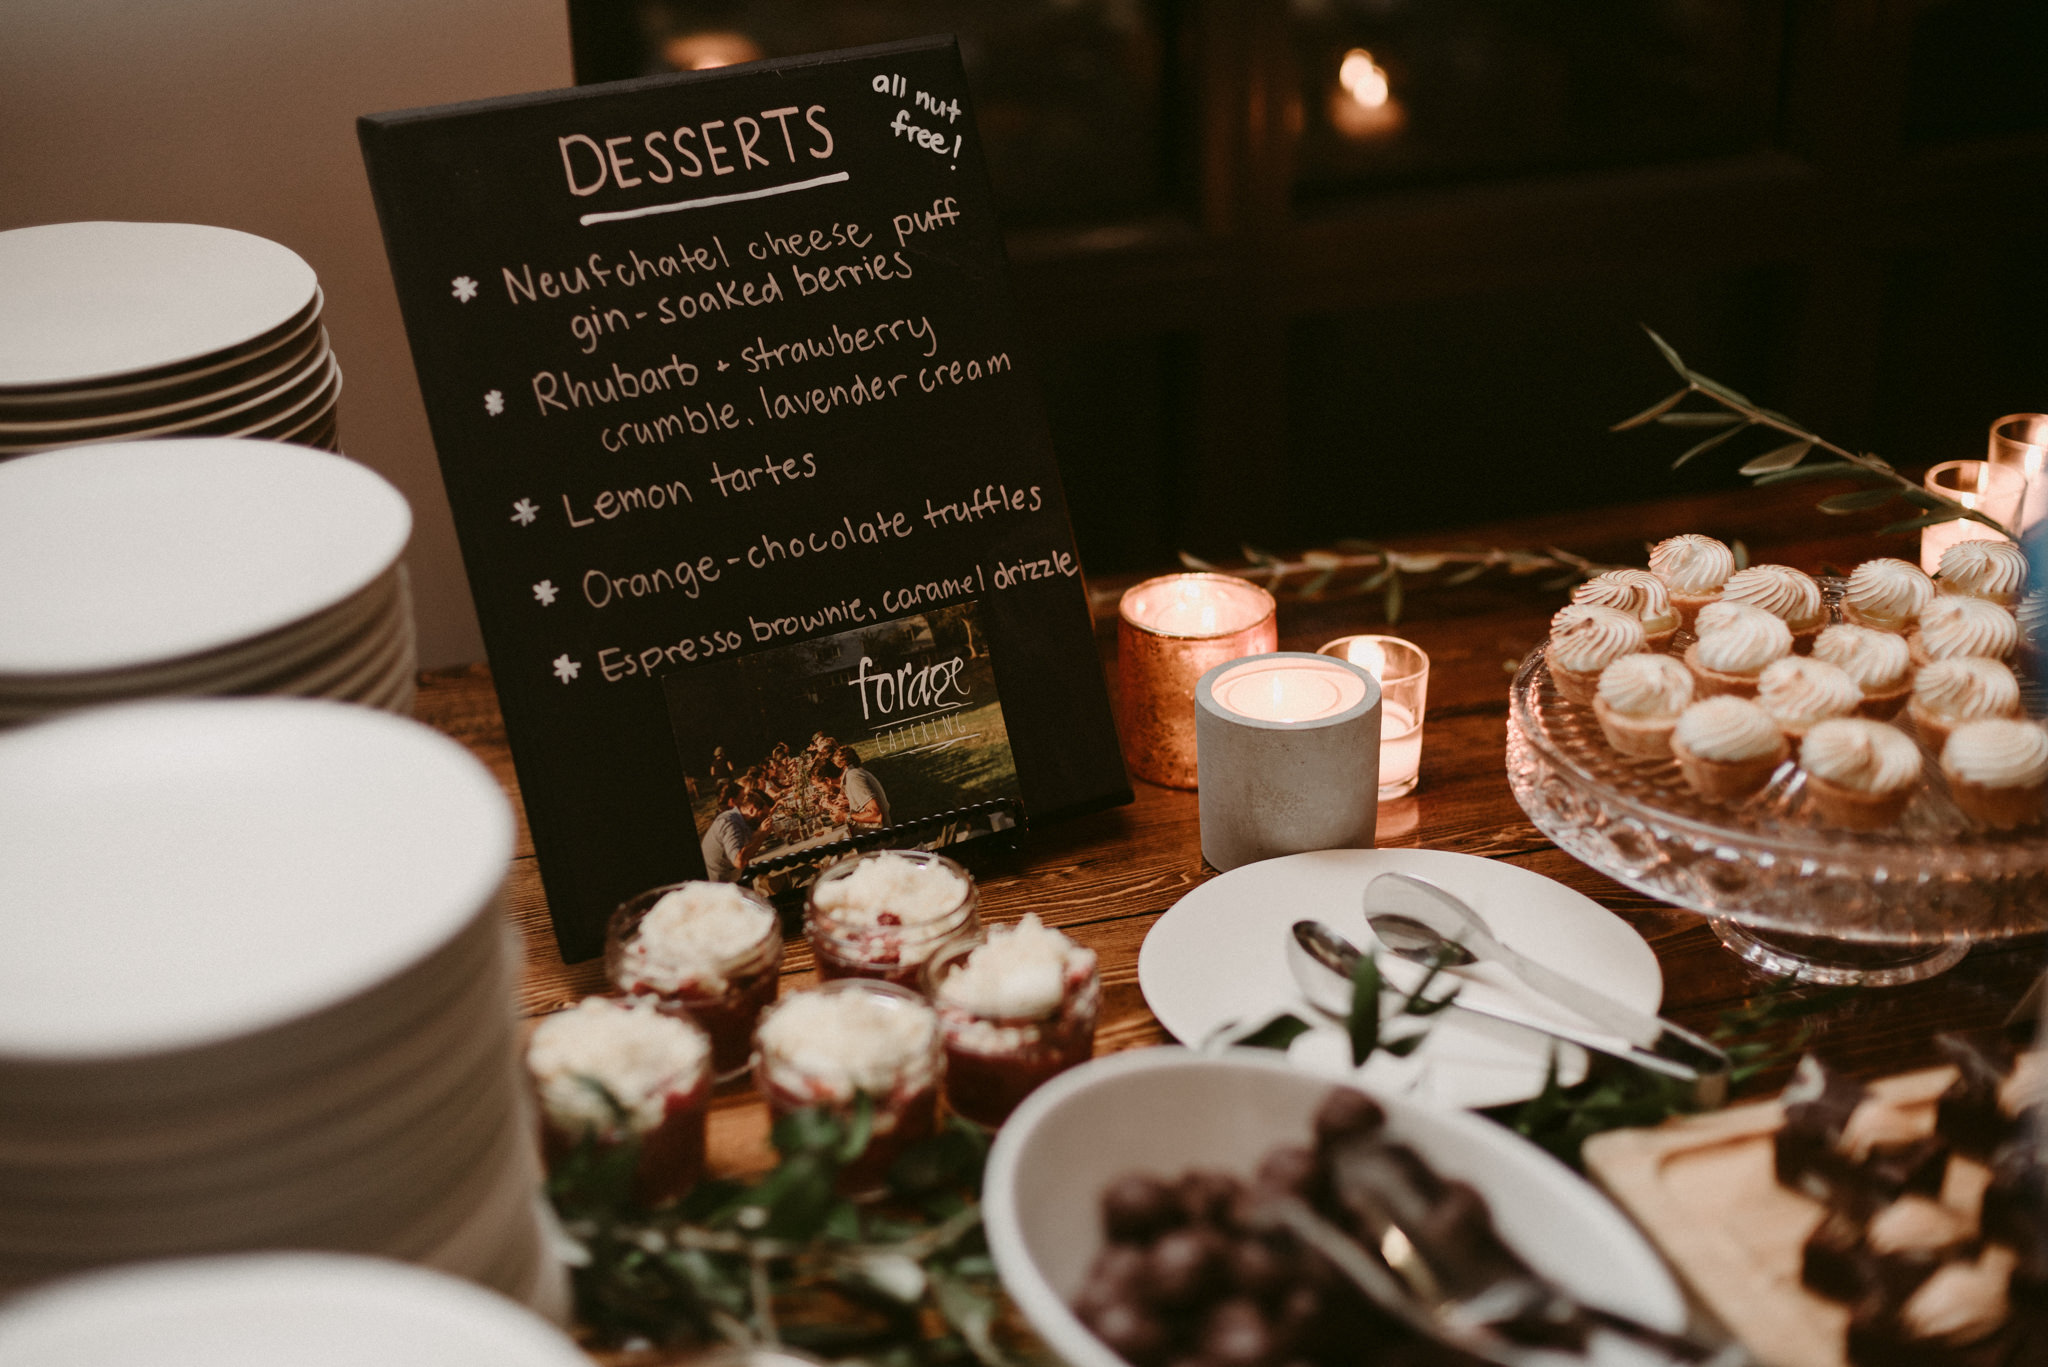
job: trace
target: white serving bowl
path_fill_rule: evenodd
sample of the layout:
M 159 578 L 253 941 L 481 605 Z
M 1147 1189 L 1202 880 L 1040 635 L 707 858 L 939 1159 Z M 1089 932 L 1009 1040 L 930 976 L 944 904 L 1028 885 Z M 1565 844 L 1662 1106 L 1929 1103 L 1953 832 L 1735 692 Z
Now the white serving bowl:
M 1172 1177 L 1195 1168 L 1249 1175 L 1275 1145 L 1311 1143 L 1311 1117 L 1334 1083 L 1293 1069 L 1277 1055 L 1246 1050 L 1211 1056 L 1169 1047 L 1113 1054 L 1064 1073 L 1028 1097 L 997 1135 L 987 1166 L 982 1198 L 989 1243 L 1004 1284 L 1034 1329 L 1070 1367 L 1126 1367 L 1068 1308 L 1103 1243 L 1099 1197 L 1115 1179 L 1136 1172 Z M 1635 1227 L 1593 1187 L 1536 1147 L 1482 1117 L 1378 1094 L 1391 1135 L 1409 1144 L 1441 1174 L 1468 1182 L 1486 1198 L 1498 1231 L 1531 1265 L 1577 1297 L 1670 1331 L 1686 1324 L 1685 1300 L 1659 1258 Z M 1660 1360 L 1610 1335 L 1600 1335 L 1586 1359 L 1604 1365 Z

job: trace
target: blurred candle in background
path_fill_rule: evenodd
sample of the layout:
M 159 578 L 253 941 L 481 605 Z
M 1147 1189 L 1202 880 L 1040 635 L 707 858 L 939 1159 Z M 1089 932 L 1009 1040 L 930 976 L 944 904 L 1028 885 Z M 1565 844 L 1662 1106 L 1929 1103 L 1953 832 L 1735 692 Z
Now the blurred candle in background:
M 1406 114 L 1402 104 L 1393 96 L 1388 74 L 1365 48 L 1351 48 L 1341 59 L 1338 72 L 1338 87 L 1329 101 L 1329 114 L 1332 125 L 1345 136 L 1360 141 L 1393 136 L 1405 125 Z
M 1126 592 L 1120 600 L 1118 634 L 1118 717 L 1124 756 L 1133 776 L 1166 786 L 1192 789 L 1197 783 L 1194 694 L 1199 678 L 1217 664 L 1277 649 L 1276 603 L 1270 592 L 1240 579 L 1222 574 L 1192 573 L 1164 576 L 1144 581 Z
M 1990 429 L 1988 458 L 1993 465 L 2018 469 L 2027 480 L 2027 489 L 2015 531 L 2026 531 L 2048 515 L 2048 414 L 2020 413 L 2000 418 Z
M 1927 472 L 1923 486 L 1930 492 L 1945 495 L 2016 530 L 2029 485 L 2019 467 L 1971 460 L 1938 463 Z M 2004 540 L 1996 531 L 1980 523 L 1962 519 L 1927 527 L 1922 531 L 1921 568 L 1931 574 L 1937 571 L 1942 554 L 1958 542 L 1974 539 Z
M 1354 634 L 1324 644 L 1316 653 L 1354 663 L 1379 681 L 1383 693 L 1378 794 L 1381 802 L 1407 794 L 1417 787 L 1430 662 L 1425 652 L 1410 642 L 1390 636 Z

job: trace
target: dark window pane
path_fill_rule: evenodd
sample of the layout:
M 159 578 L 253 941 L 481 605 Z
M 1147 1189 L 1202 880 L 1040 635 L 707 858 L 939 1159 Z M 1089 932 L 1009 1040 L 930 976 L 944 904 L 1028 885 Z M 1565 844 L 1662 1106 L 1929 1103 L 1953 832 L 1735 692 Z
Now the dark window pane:
M 1289 332 L 1289 542 L 1294 545 L 1451 526 L 1530 513 L 1606 505 L 1736 483 L 1733 468 L 1765 445 L 1711 453 L 1674 474 L 1670 462 L 1700 434 L 1661 428 L 1612 435 L 1607 427 L 1679 387 L 1637 324 L 1646 320 L 1671 340 L 1694 367 L 1766 402 L 1782 398 L 1786 385 L 1781 359 L 1791 294 L 1775 273 L 1759 271 L 1699 279 L 1620 281 L 1580 288 L 1506 293 L 1394 306 L 1299 321 Z
M 1906 119 L 1907 138 L 1916 141 L 1952 140 L 2048 128 L 2048 83 L 2042 76 L 2048 64 L 2048 5 L 2039 0 L 1927 0 L 1913 23 Z
M 1179 545 L 1182 491 L 1176 474 L 1190 439 L 1185 427 L 1190 347 L 1176 339 L 1114 339 L 1040 344 L 1032 352 L 1043 386 L 1061 474 L 1083 563 L 1091 574 L 1154 569 L 1170 564 Z
M 595 81 L 820 51 L 944 33 L 958 35 L 1002 220 L 1011 227 L 1086 223 L 1138 216 L 1169 208 L 1181 188 L 1176 132 L 1187 124 L 1167 58 L 1176 38 L 1169 0 L 1009 0 L 996 5 L 968 0 L 570 0 L 578 80 Z
M 1766 147 L 1775 123 L 1782 21 L 1778 0 L 1291 0 L 1291 44 L 1298 115 L 1297 195 L 1306 201 L 1363 188 L 1732 153 Z

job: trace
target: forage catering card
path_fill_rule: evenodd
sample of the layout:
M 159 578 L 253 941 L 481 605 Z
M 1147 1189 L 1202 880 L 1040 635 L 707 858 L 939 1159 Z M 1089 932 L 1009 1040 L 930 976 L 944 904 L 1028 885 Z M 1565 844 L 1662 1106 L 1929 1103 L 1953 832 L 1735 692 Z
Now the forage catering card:
M 703 873 L 713 749 L 740 770 L 823 733 L 858 752 L 831 799 L 862 812 L 884 791 L 892 824 L 953 812 L 986 825 L 1019 809 L 1034 822 L 1129 799 L 1040 395 L 1016 340 L 1000 236 L 955 43 L 930 40 L 362 119 L 359 132 L 556 927 L 569 958 L 597 953 L 610 909 L 644 887 Z M 938 708 L 914 738 L 875 711 L 885 674 L 898 711 L 918 691 Z M 844 700 L 821 712 L 809 694 L 830 688 Z

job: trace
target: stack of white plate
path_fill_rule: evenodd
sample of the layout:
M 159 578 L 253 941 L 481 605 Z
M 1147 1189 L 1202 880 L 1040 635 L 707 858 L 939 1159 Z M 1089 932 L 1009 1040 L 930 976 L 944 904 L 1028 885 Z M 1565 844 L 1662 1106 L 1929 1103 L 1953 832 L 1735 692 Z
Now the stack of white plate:
M 341 375 L 321 322 L 322 296 L 310 265 L 285 246 L 240 231 L 190 224 L 81 222 L 0 231 L 0 459 L 63 445 L 176 434 L 236 435 L 335 449 Z
M 0 728 L 79 707 L 164 694 L 287 694 L 357 702 L 404 714 L 412 705 L 417 667 L 415 626 L 401 556 L 412 521 L 406 499 L 380 475 L 342 456 L 273 443 L 218 437 L 71 447 L 0 463 Z
M 497 899 L 512 849 L 512 813 L 492 774 L 460 745 L 428 728 L 358 706 L 275 698 L 170 700 L 91 710 L 0 735 L 0 1291 L 114 1263 L 226 1251 L 307 1248 L 375 1254 L 433 1266 L 538 1305 L 560 1306 L 561 1268 L 545 1243 L 535 1131 L 518 1058 L 513 1003 L 516 951 Z
M 30 1294 L 0 1307 L 0 1360 L 14 1367 L 334 1367 L 591 1367 L 567 1336 L 538 1316 L 460 1281 L 381 1260 L 299 1252 L 186 1260 L 99 1273 Z

